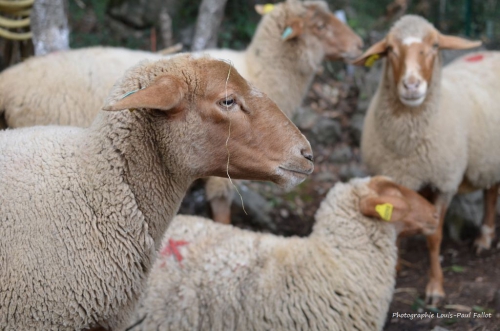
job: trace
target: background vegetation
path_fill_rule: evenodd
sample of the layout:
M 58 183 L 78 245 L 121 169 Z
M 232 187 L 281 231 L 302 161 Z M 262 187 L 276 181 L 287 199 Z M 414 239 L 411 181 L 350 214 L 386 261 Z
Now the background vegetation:
M 109 45 L 143 49 L 151 49 L 158 26 L 158 9 L 166 5 L 172 20 L 172 25 L 175 42 L 183 42 L 185 49 L 189 49 L 201 0 L 70 0 L 71 48 L 95 45 Z M 491 48 L 497 48 L 500 43 L 500 5 L 498 0 L 407 0 L 408 7 L 406 12 L 424 16 L 436 25 L 442 32 L 481 39 Z M 332 10 L 341 9 L 345 11 L 349 23 L 363 38 L 368 39 L 372 31 L 385 31 L 397 16 L 388 17 L 388 8 L 398 0 L 327 0 Z M 254 5 L 266 1 L 250 0 L 228 0 L 223 21 L 219 33 L 218 46 L 241 49 L 249 43 L 260 18 L 253 10 Z M 279 2 L 270 0 L 271 3 Z

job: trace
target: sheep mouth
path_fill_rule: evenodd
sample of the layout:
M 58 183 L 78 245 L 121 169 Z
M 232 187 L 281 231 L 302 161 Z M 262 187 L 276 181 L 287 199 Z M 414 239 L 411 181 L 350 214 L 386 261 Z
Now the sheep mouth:
M 400 97 L 403 99 L 410 101 L 413 101 L 418 100 L 425 97 L 425 95 L 409 96 L 405 96 L 401 95 Z
M 290 167 L 278 166 L 277 171 L 278 178 L 275 182 L 283 189 L 288 190 L 296 186 L 304 181 L 313 171 L 314 167 L 311 165 L 309 168 L 305 169 Z
M 312 167 L 306 170 L 300 169 L 294 169 L 288 168 L 281 166 L 279 166 L 279 168 L 288 172 L 290 172 L 296 174 L 307 176 L 311 174 L 313 172 L 314 168 Z
M 399 97 L 402 103 L 408 106 L 419 106 L 424 100 L 426 96 L 424 93 L 423 95 L 413 96 L 406 96 L 400 95 Z

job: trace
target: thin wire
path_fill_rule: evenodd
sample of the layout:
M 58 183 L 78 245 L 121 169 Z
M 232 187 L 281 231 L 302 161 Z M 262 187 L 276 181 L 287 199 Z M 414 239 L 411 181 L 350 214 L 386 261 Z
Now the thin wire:
M 240 198 L 243 210 L 246 215 L 248 215 L 245 209 L 244 202 L 242 196 L 237 187 L 233 182 L 229 174 L 230 150 L 229 152 L 228 144 L 231 134 L 231 118 L 228 112 L 229 126 L 228 136 L 226 140 L 227 160 L 226 170 L 227 176 L 233 186 L 238 194 Z M 229 111 L 229 107 L 227 104 L 228 92 L 227 87 L 231 71 L 232 63 L 233 62 L 229 61 L 229 69 L 225 84 L 225 94 L 226 106 L 226 110 Z

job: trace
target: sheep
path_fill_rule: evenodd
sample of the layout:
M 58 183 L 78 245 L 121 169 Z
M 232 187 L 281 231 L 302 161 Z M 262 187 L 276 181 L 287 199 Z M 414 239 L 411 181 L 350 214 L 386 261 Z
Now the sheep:
M 339 20 L 329 10 L 325 1 L 309 1 L 299 2 L 295 0 L 290 0 L 278 4 L 267 14 L 258 6 L 258 11 L 264 15 L 251 43 L 245 51 L 240 52 L 228 50 L 209 50 L 209 54 L 217 58 L 230 59 L 246 78 L 271 97 L 285 113 L 289 118 L 293 118 L 302 102 L 314 76 L 326 55 L 330 60 L 351 59 L 360 54 L 360 50 L 363 44 L 359 36 Z M 231 223 L 230 210 L 233 194 L 233 187 L 223 178 L 209 178 L 206 187 L 206 196 L 211 206 L 213 217 L 215 221 L 227 224 Z
M 108 47 L 92 47 L 84 49 L 64 51 L 51 53 L 44 56 L 30 58 L 24 62 L 8 68 L 0 74 L 0 115 L 3 113 L 7 127 L 15 128 L 39 125 L 67 125 L 83 127 L 89 126 L 96 116 L 113 84 L 122 76 L 125 71 L 142 60 L 157 60 L 164 57 L 155 53 Z
M 289 118 L 293 118 L 305 95 L 316 73 L 325 57 L 331 60 L 353 59 L 360 55 L 363 43 L 360 37 L 333 15 L 324 1 L 308 1 L 288 0 L 273 6 L 272 10 L 264 15 L 248 48 L 244 51 L 222 50 L 212 50 L 206 51 L 213 57 L 231 60 L 244 77 L 254 84 L 272 98 Z
M 339 183 L 333 187 L 322 202 L 315 216 L 316 223 L 310 236 L 305 238 L 292 237 L 286 238 L 270 234 L 257 233 L 209 221 L 200 217 L 179 215 L 175 217 L 165 236 L 142 299 L 128 330 L 373 330 L 381 330 L 391 301 L 395 283 L 395 267 L 397 259 L 396 230 L 403 231 L 407 234 L 434 231 L 438 223 L 438 216 L 434 207 L 417 193 L 396 184 L 386 177 L 355 178 L 348 183 Z M 393 207 L 391 216 L 376 210 Z M 374 220 L 383 218 L 389 222 Z
M 440 49 L 465 49 L 477 47 L 482 43 L 444 35 L 423 18 L 409 14 L 396 22 L 385 38 L 368 49 L 355 63 L 360 64 L 369 63 L 380 57 L 385 57 L 384 69 L 378 90 L 371 101 L 364 124 L 361 145 L 362 159 L 371 173 L 390 176 L 399 183 L 412 189 L 426 191 L 441 215 L 440 226 L 436 233 L 427 238 L 430 255 L 430 278 L 426 288 L 426 300 L 435 306 L 444 297 L 443 276 L 440 264 L 440 247 L 444 218 L 448 205 L 455 194 L 484 189 L 486 197 L 486 212 L 481 234 L 476 240 L 475 244 L 478 250 L 490 248 L 494 233 L 495 203 L 500 180 L 500 110 L 498 105 L 500 101 L 500 52 L 481 52 L 460 58 L 442 69 Z
M 217 50 L 202 51 L 214 57 L 231 61 L 241 75 L 274 100 L 287 116 L 292 117 L 302 101 L 318 68 L 325 57 L 334 60 L 353 58 L 361 54 L 362 41 L 352 30 L 337 19 L 328 9 L 326 2 L 289 0 L 275 5 L 272 11 L 264 15 L 250 44 L 245 51 Z M 55 124 L 64 125 L 89 126 L 110 88 L 123 71 L 143 58 L 157 59 L 161 56 L 153 53 L 98 47 L 57 53 L 38 58 L 34 58 L 7 70 L 0 75 L 0 113 L 4 112 L 8 127 Z M 233 193 L 232 185 L 222 178 L 211 178 L 207 184 L 206 196 L 212 207 L 214 220 L 225 223 L 230 222 L 230 209 Z M 40 81 L 46 82 L 41 86 Z
M 326 3 L 322 1 L 307 1 L 289 0 L 275 6 L 271 12 L 265 15 L 260 23 L 253 39 L 246 51 L 240 52 L 226 49 L 202 51 L 215 57 L 231 61 L 241 75 L 270 96 L 286 114 L 290 117 L 302 101 L 313 77 L 325 56 L 332 59 L 353 58 L 361 54 L 362 41 L 351 29 L 342 23 L 329 11 Z M 59 52 L 40 57 L 32 58 L 8 69 L 0 75 L 0 112 L 4 112 L 8 127 L 18 127 L 51 124 L 85 126 L 90 125 L 113 83 L 121 76 L 124 71 L 142 59 L 160 59 L 162 54 L 108 47 L 93 47 L 63 52 Z
M 206 176 L 223 176 L 228 171 L 234 179 L 269 180 L 286 187 L 298 184 L 313 170 L 311 149 L 307 140 L 293 124 L 271 100 L 249 84 L 225 61 L 181 55 L 168 60 L 145 61 L 129 70 L 113 87 L 103 108 L 89 128 L 43 126 L 0 131 L 0 292 L 0 330 L 78 330 L 95 327 L 120 328 L 132 312 L 151 269 L 156 250 L 187 189 L 194 179 Z

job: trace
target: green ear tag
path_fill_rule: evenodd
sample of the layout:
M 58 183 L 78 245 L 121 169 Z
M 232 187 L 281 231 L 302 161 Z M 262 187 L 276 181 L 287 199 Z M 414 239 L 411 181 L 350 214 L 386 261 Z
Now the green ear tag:
M 137 93 L 135 92 L 139 91 L 139 89 L 131 91 L 130 91 L 124 94 L 120 99 L 120 100 L 125 98 L 131 95 L 132 94 Z
M 393 205 L 389 203 L 385 203 L 385 204 L 376 205 L 375 209 L 382 219 L 386 221 L 390 221 L 392 216 L 393 209 Z
M 380 58 L 380 55 L 378 54 L 372 54 L 365 62 L 365 66 L 368 67 L 372 67 L 375 62 Z
M 283 33 L 281 37 L 282 40 L 284 40 L 290 36 L 292 34 L 293 30 L 291 27 L 286 27 L 286 28 Z

